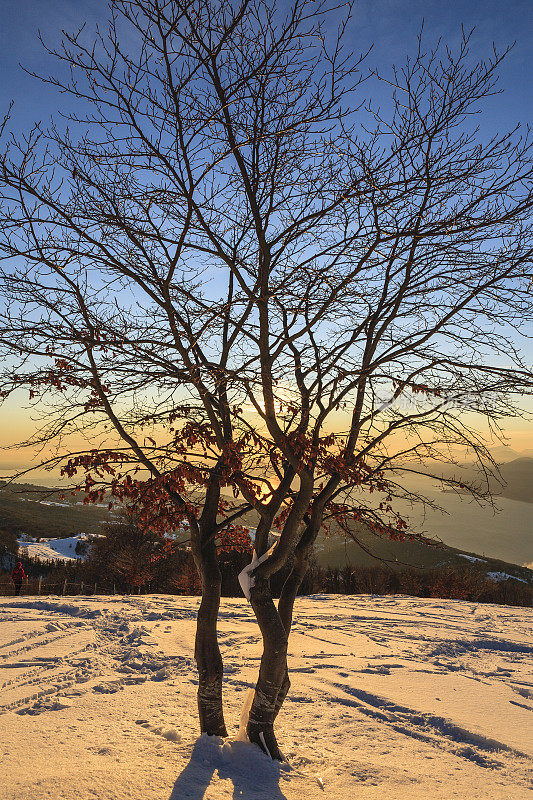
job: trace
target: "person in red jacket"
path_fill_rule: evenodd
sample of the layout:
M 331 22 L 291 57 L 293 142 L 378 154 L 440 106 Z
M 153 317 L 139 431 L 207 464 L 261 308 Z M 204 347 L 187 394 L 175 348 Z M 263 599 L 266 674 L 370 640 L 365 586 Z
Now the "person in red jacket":
M 15 596 L 21 595 L 20 594 L 23 580 L 26 576 L 21 561 L 18 561 L 11 574 L 15 589 Z

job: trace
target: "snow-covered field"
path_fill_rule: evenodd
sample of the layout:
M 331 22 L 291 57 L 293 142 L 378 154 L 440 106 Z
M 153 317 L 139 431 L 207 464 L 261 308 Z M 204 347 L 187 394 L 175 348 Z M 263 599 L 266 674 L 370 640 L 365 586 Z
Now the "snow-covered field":
M 1 598 L 0 655 L 2 762 L 0 768 L 1 800 L 219 800 L 226 798 L 246 800 L 383 800 L 520 799 L 527 797 L 533 752 L 531 610 L 406 597 L 318 596 L 299 600 L 290 647 L 291 691 L 279 717 L 278 734 L 289 763 L 279 766 L 237 736 L 240 714 L 257 672 L 260 653 L 259 633 L 246 600 L 223 600 L 220 617 L 220 641 L 225 663 L 225 695 L 230 736 L 227 741 L 198 736 L 195 709 L 196 675 L 192 657 L 197 599 L 154 595 L 148 597 Z
M 87 541 L 87 534 L 78 534 L 70 537 L 45 539 L 44 537 L 38 542 L 29 537 L 25 537 L 18 540 L 19 550 L 26 551 L 27 557 L 43 560 L 58 560 L 69 561 L 74 560 L 79 557 L 76 553 L 75 549 L 77 544 L 81 541 Z

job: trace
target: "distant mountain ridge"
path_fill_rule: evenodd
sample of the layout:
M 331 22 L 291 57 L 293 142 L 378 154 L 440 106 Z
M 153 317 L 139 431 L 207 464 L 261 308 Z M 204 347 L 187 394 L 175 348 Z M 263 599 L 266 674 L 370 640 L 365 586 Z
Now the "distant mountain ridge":
M 493 495 L 528 503 L 533 503 L 533 458 L 523 455 L 512 460 L 497 462 L 498 473 L 488 477 L 488 485 Z M 434 468 L 434 474 L 448 478 L 453 477 L 486 488 L 487 480 L 486 476 L 480 471 L 478 466 L 472 463 L 466 463 L 458 465 L 452 465 L 439 463 Z

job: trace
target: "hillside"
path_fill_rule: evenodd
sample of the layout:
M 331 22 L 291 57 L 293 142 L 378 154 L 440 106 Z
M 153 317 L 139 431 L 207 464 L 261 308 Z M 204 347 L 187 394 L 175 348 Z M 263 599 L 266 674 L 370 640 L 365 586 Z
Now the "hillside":
M 0 701 L 2 760 L 0 787 L 1 800 L 141 800 L 354 800 L 404 800 L 523 800 L 527 795 L 532 763 L 530 658 L 530 629 L 533 615 L 530 610 L 442 600 L 371 596 L 345 597 L 330 595 L 298 599 L 289 652 L 292 687 L 277 722 L 279 738 L 288 761 L 280 767 L 239 736 L 239 719 L 256 676 L 261 652 L 259 632 L 247 601 L 223 599 L 220 612 L 220 643 L 225 666 L 226 717 L 230 735 L 226 741 L 199 736 L 196 715 L 196 674 L 192 651 L 198 598 L 151 595 L 143 597 L 3 599 L 0 605 L 0 646 L 4 670 Z
M 78 494 L 60 499 L 61 491 L 25 484 L 16 484 L 0 488 L 0 527 L 15 531 L 21 545 L 27 548 L 29 557 L 45 559 L 63 558 L 67 560 L 74 558 L 77 541 L 82 534 L 99 534 L 103 522 L 117 521 L 120 517 L 116 510 L 110 512 L 106 504 L 100 506 L 83 505 L 83 494 Z M 357 536 L 361 546 L 335 532 L 329 537 L 321 536 L 317 543 L 316 561 L 323 567 L 372 566 L 384 562 L 393 569 L 415 568 L 425 570 L 446 565 L 488 572 L 499 572 L 530 581 L 531 571 L 504 560 L 481 556 L 470 548 L 454 548 L 436 540 L 432 547 L 418 542 L 397 542 L 375 536 L 364 528 L 358 527 Z M 257 514 L 250 512 L 242 519 L 253 533 L 257 524 Z M 21 541 L 22 534 L 43 541 Z M 525 459 L 533 464 L 533 459 Z
M 491 487 L 495 493 L 507 498 L 532 503 L 533 501 L 533 458 L 529 457 L 522 457 L 501 465 L 500 466 L 501 477 L 503 485 L 499 486 L 497 481 L 492 482 Z
M 81 555 L 75 550 L 81 541 L 84 545 L 91 540 L 91 536 L 81 533 L 70 537 L 54 538 L 48 539 L 43 537 L 38 541 L 34 541 L 25 536 L 18 540 L 19 550 L 19 555 L 24 555 L 31 559 L 36 559 L 42 561 L 72 561 L 78 558 L 85 558 L 87 554 Z
M 373 566 L 383 564 L 394 570 L 400 570 L 411 568 L 427 570 L 445 566 L 485 573 L 497 573 L 529 582 L 533 582 L 533 572 L 530 568 L 470 552 L 465 549 L 457 549 L 435 540 L 430 546 L 419 542 L 397 542 L 381 538 L 363 529 L 357 531 L 357 536 L 362 546 L 351 540 L 340 536 L 320 537 L 316 549 L 316 562 L 322 567 Z
M 28 534 L 34 538 L 39 537 L 53 538 L 67 537 L 81 533 L 98 533 L 102 523 L 113 519 L 117 516 L 109 513 L 107 505 L 84 505 L 82 492 L 61 499 L 62 490 L 54 490 L 30 484 L 12 484 L 0 486 L 0 527 L 12 531 L 18 536 Z

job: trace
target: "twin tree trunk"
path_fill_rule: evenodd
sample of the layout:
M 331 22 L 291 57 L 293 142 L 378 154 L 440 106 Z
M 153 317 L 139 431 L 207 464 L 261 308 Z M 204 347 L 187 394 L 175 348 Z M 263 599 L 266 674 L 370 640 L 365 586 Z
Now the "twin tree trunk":
M 263 637 L 263 654 L 253 702 L 250 711 L 247 732 L 250 742 L 257 744 L 265 753 L 275 760 L 284 760 L 275 736 L 274 723 L 290 688 L 287 660 L 288 640 L 291 628 L 294 603 L 299 589 L 308 567 L 308 556 L 315 538 L 305 534 L 295 552 L 293 567 L 283 587 L 277 609 L 272 596 L 269 581 L 264 579 L 256 579 L 255 585 L 251 589 L 251 603 Z
M 274 732 L 274 721 L 288 691 L 289 683 L 287 665 L 287 654 L 288 636 L 272 597 L 268 580 L 257 579 L 254 587 L 251 588 L 250 601 L 262 634 L 263 642 L 263 653 L 254 697 L 250 711 L 247 732 L 250 742 L 255 743 L 274 760 L 283 760 L 283 756 L 279 749 Z
M 257 578 L 251 591 L 250 601 L 263 638 L 263 650 L 258 679 L 247 725 L 247 737 L 274 760 L 284 760 L 274 733 L 274 723 L 290 687 L 287 662 L 287 649 L 295 598 L 308 566 L 308 555 L 313 543 L 304 536 L 295 553 L 293 567 L 283 587 L 278 607 L 274 603 L 268 579 Z M 222 694 L 223 682 L 223 664 L 217 637 L 217 624 L 221 593 L 221 576 L 214 539 L 204 540 L 204 544 L 197 540 L 193 553 L 202 584 L 202 596 L 197 618 L 195 654 L 199 677 L 198 694 L 198 704 L 201 733 L 225 737 L 227 733 L 224 719 Z

